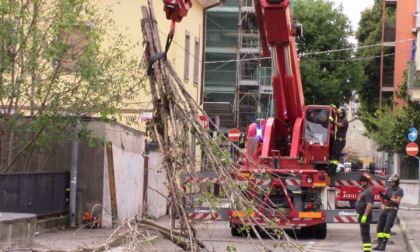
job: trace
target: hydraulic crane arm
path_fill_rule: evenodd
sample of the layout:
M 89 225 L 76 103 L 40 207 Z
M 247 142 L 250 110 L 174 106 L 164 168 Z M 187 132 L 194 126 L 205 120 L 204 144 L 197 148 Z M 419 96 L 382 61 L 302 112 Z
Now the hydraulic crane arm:
M 295 41 L 295 36 L 300 30 L 300 26 L 295 24 L 293 20 L 290 3 L 291 0 L 254 0 L 263 53 L 266 56 L 272 56 L 272 72 L 273 96 L 275 104 L 276 116 L 281 122 L 286 122 L 293 127 L 297 119 L 302 117 L 304 106 L 304 100 L 300 74 L 299 63 Z M 280 132 L 286 132 L 282 128 Z

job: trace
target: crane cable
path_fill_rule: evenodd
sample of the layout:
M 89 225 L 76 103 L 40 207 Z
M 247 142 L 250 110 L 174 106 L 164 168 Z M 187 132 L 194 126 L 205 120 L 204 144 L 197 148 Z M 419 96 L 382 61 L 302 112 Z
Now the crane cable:
M 166 18 L 171 21 L 169 32 L 167 38 L 164 52 L 160 52 L 151 57 L 147 68 L 146 75 L 150 75 L 152 71 L 152 67 L 155 62 L 160 59 L 166 59 L 167 53 L 169 49 L 173 39 L 175 30 L 175 22 L 180 22 L 187 14 L 189 10 L 192 6 L 192 0 L 163 0 L 164 10 L 166 14 Z

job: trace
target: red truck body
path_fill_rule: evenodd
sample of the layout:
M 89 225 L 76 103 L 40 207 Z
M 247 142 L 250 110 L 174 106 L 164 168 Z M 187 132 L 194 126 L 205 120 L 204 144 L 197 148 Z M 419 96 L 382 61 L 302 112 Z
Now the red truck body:
M 322 239 L 327 236 L 327 223 L 333 222 L 344 223 L 357 223 L 354 203 L 361 188 L 357 181 L 361 173 L 336 173 L 336 166 L 330 164 L 330 160 L 336 129 L 328 118 L 336 116 L 334 108 L 328 105 L 315 105 L 305 106 L 295 39 L 302 29 L 300 25 L 294 22 L 289 0 L 254 0 L 263 55 L 272 58 L 272 83 L 275 114 L 273 118 L 262 119 L 248 126 L 246 148 L 243 154 L 244 161 L 231 176 L 240 187 L 243 195 L 253 204 L 251 212 L 239 208 L 233 199 L 229 199 L 227 206 L 220 206 L 218 210 L 204 205 L 194 207 L 189 213 L 189 218 L 199 220 L 222 220 L 229 221 L 232 235 L 240 235 L 244 226 L 252 225 L 256 228 L 275 228 L 280 227 L 301 228 L 302 232 L 309 236 Z M 198 183 L 211 183 L 214 188 L 226 183 L 224 179 L 208 174 L 200 178 L 184 177 L 184 186 L 194 180 Z M 374 175 L 374 191 L 376 195 L 379 190 L 384 188 L 385 177 Z M 377 220 L 380 210 L 376 208 L 373 212 L 373 221 Z
M 229 213 L 229 220 L 231 224 L 232 234 L 238 234 L 238 228 L 249 223 L 257 227 L 272 225 L 273 220 L 278 226 L 300 228 L 311 236 L 318 238 L 325 238 L 327 231 L 326 222 L 355 222 L 356 216 L 354 209 L 354 203 L 361 188 L 356 180 L 360 173 L 344 174 L 340 176 L 342 180 L 353 180 L 353 184 L 339 184 L 340 179 L 334 179 L 336 166 L 329 164 L 336 130 L 328 118 L 335 117 L 333 106 L 317 105 L 305 106 L 295 40 L 301 28 L 293 19 L 289 0 L 254 0 L 262 46 L 264 56 L 272 56 L 272 77 L 273 95 L 275 107 L 275 117 L 257 121 L 249 126 L 247 135 L 245 160 L 244 165 L 239 171 L 235 178 L 239 181 L 244 181 L 248 186 L 248 191 L 244 192 L 255 204 L 258 213 L 246 213 L 254 218 L 245 217 L 243 212 L 234 208 Z M 338 203 L 348 202 L 348 207 L 339 208 Z M 375 192 L 383 188 L 383 184 L 374 187 Z M 383 181 L 384 177 L 377 180 Z

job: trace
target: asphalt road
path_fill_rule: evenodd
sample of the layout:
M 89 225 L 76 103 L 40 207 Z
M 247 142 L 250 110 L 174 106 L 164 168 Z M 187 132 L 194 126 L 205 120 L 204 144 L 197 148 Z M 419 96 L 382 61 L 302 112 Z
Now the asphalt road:
M 293 240 L 301 246 L 301 250 L 291 245 L 285 240 L 278 244 L 274 244 L 270 239 L 266 237 L 261 240 L 265 247 L 272 251 L 289 251 L 332 252 L 346 252 L 363 251 L 363 249 L 358 224 L 328 224 L 328 231 L 327 238 L 323 240 L 311 239 L 300 237 L 299 230 L 287 232 Z M 212 222 L 199 225 L 198 231 L 198 235 L 204 242 L 206 246 L 206 251 L 251 251 L 264 251 L 260 241 L 256 238 L 236 237 L 232 237 L 228 222 Z M 393 234 L 387 247 L 386 251 L 391 252 L 395 252 L 408 251 L 399 226 L 395 225 L 392 230 Z M 155 251 L 164 252 L 183 251 L 169 241 L 158 239 L 151 242 L 148 246 L 147 251 Z M 376 242 L 376 224 L 371 224 L 371 231 L 372 241 Z M 121 248 L 113 250 L 115 252 L 125 250 Z M 373 247 L 377 244 L 373 243 Z

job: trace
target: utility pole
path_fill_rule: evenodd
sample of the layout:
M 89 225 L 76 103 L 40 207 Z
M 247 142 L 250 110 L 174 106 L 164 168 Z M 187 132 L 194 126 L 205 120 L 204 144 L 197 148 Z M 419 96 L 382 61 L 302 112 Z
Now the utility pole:
M 71 159 L 70 180 L 70 187 L 69 212 L 70 212 L 69 216 L 70 220 L 69 221 L 70 227 L 75 227 L 76 225 L 76 203 L 77 181 L 77 176 L 78 154 L 78 122 L 77 122 L 74 127 L 73 134 L 73 138 L 74 138 L 71 144 Z

